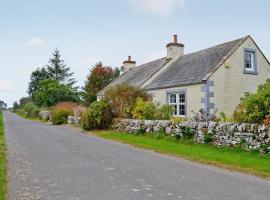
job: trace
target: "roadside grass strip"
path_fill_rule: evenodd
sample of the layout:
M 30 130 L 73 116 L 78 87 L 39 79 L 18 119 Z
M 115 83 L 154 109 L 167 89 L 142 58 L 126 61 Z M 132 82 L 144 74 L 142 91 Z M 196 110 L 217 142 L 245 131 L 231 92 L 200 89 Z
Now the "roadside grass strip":
M 188 160 L 197 161 L 201 163 L 208 164 L 228 169 L 247 173 L 261 177 L 265 178 L 270 179 L 270 155 L 263 155 L 257 152 L 247 152 L 239 148 L 222 147 L 218 147 L 204 144 L 198 144 L 191 141 L 183 140 L 177 140 L 173 137 L 165 136 L 160 139 L 155 139 L 155 136 L 152 134 L 146 134 L 138 136 L 131 134 L 121 133 L 114 130 L 110 130 L 106 131 L 96 131 L 90 132 L 95 135 L 103 138 L 117 141 L 131 145 L 137 147 L 152 150 L 161 153 L 183 158 Z
M 6 148 L 4 140 L 4 128 L 3 119 L 3 115 L 0 111 L 0 200 L 6 200 L 7 198 L 7 163 L 6 152 Z

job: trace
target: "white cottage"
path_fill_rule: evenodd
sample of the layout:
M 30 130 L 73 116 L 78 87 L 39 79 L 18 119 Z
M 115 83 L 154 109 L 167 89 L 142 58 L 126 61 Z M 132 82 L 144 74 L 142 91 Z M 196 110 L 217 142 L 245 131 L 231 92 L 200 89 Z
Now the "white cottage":
M 144 88 L 153 95 L 153 100 L 162 104 L 172 104 L 175 108 L 175 115 L 188 117 L 192 115 L 192 111 L 196 112 L 203 107 L 208 113 L 215 109 L 219 112 L 224 111 L 226 114 L 231 115 L 243 96 L 245 92 L 255 92 L 259 84 L 265 83 L 266 79 L 270 78 L 270 63 L 252 38 L 248 36 L 189 54 L 184 54 L 184 45 L 177 42 L 177 35 L 174 35 L 173 42 L 166 45 L 167 51 L 167 56 L 163 58 L 149 62 L 136 67 L 136 62 L 131 60 L 130 56 L 123 64 L 124 72 L 119 78 L 112 82 L 109 86 L 125 83 Z M 99 95 L 103 94 L 102 90 Z

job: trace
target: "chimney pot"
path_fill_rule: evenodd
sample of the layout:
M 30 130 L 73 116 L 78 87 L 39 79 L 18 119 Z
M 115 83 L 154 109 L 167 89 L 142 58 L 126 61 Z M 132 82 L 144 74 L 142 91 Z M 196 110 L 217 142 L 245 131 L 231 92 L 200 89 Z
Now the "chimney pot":
M 173 43 L 176 43 L 174 44 L 178 43 L 177 39 L 177 35 L 175 35 L 177 34 L 173 35 Z
M 169 42 L 166 46 L 167 48 L 167 58 L 170 59 L 175 59 L 183 55 L 184 55 L 184 44 L 180 43 L 178 43 L 178 39 L 176 34 L 174 35 L 173 36 L 173 40 L 170 44 Z
M 127 60 L 123 62 L 123 67 L 125 72 L 132 68 L 136 67 L 136 62 L 134 61 L 132 61 L 131 56 L 130 57 L 129 55 Z

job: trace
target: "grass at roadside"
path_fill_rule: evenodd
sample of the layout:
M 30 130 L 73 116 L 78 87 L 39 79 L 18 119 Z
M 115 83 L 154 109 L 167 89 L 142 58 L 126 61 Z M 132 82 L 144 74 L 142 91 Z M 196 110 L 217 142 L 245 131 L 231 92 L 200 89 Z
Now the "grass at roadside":
M 7 165 L 6 152 L 6 148 L 4 140 L 4 129 L 3 120 L 3 116 L 0 110 L 0 200 L 5 200 L 7 197 Z
M 257 153 L 253 152 L 246 152 L 242 150 L 237 148 L 221 147 L 217 147 L 208 145 L 200 144 L 192 143 L 194 142 L 180 140 L 178 141 L 174 138 L 166 136 L 159 140 L 155 139 L 153 135 L 149 134 L 146 134 L 142 136 L 138 136 L 130 134 L 124 134 L 113 130 L 107 131 L 94 131 L 93 134 L 103 138 L 118 141 L 129 144 L 133 146 L 156 151 L 157 152 L 171 155 L 187 159 L 217 166 L 228 169 L 244 172 L 265 178 L 270 179 L 270 156 Z

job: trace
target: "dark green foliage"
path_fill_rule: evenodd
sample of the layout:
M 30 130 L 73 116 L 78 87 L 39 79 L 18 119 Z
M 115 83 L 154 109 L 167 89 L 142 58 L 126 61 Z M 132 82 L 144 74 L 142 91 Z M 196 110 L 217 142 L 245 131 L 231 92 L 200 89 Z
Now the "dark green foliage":
M 28 103 L 32 103 L 32 98 L 30 97 L 23 97 L 19 100 L 19 104 L 20 108 L 24 108 L 24 106 Z
M 96 101 L 97 97 L 97 93 L 105 87 L 120 75 L 120 70 L 117 68 L 114 69 L 110 67 L 104 66 L 103 66 L 102 62 L 97 62 L 90 71 L 90 73 L 86 80 L 84 88 L 83 87 L 84 93 L 83 97 L 84 99 L 84 103 L 87 107 L 88 106 L 93 102 Z
M 73 113 L 71 109 L 63 108 L 57 108 L 53 110 L 51 114 L 51 120 L 53 125 L 55 125 L 66 124 L 67 122 L 68 115 L 69 116 L 73 115 Z
M 189 127 L 183 126 L 180 127 L 180 128 L 183 139 L 189 139 L 193 138 L 195 133 L 193 129 Z
M 70 72 L 70 68 L 65 65 L 67 64 L 64 64 L 64 60 L 61 59 L 61 55 L 58 49 L 55 49 L 54 53 L 53 51 L 53 57 L 49 59 L 49 65 L 45 65 L 47 66 L 47 72 L 49 76 L 51 79 L 59 81 L 60 83 L 64 83 L 70 86 L 73 86 L 76 82 L 74 78 L 72 78 L 72 77 L 74 73 L 72 72 Z
M 163 138 L 165 135 L 165 128 L 163 127 L 161 128 L 160 128 L 158 132 L 154 132 L 154 138 L 158 140 Z
M 145 129 L 141 128 L 139 129 L 137 129 L 132 132 L 134 135 L 139 136 L 145 134 L 146 130 L 145 132 Z
M 268 147 L 269 145 L 265 143 L 263 145 L 262 143 L 260 150 L 261 148 L 261 152 L 266 154 L 270 152 L 269 151 Z
M 39 85 L 40 81 L 50 78 L 50 77 L 48 73 L 46 68 L 44 67 L 40 68 L 39 68 L 32 72 L 30 77 L 30 81 L 28 87 L 28 94 L 32 97 L 34 97 L 39 91 Z
M 73 101 L 77 102 L 79 98 L 78 91 L 77 93 L 78 88 L 73 86 L 76 82 L 73 77 L 72 77 L 74 73 L 70 72 L 70 68 L 65 65 L 63 60 L 61 60 L 61 56 L 58 50 L 56 49 L 53 54 L 53 57 L 49 60 L 49 64 L 45 67 L 39 68 L 32 72 L 28 88 L 28 92 L 35 104 L 42 106 L 50 106 L 63 100 L 66 101 Z M 52 99 L 45 98 L 46 94 L 44 94 L 44 90 L 51 92 L 54 98 Z M 49 83 L 53 88 L 45 88 L 49 87 Z M 76 92 L 77 97 L 73 97 Z
M 237 107 L 235 111 L 233 116 L 235 121 L 239 122 L 256 123 L 263 123 L 266 116 L 270 114 L 270 80 L 267 80 L 265 84 L 259 86 L 257 92 L 253 94 L 249 93 L 246 93 L 244 98 L 242 98 L 240 103 Z
M 2 109 L 3 110 L 7 109 L 7 105 L 4 101 L 0 100 L 0 113 Z
M 75 89 L 68 85 L 63 84 L 58 82 L 57 80 L 47 79 L 46 80 L 42 80 L 39 85 L 40 90 L 38 94 L 36 94 L 35 99 L 37 105 L 40 106 L 45 107 L 49 107 L 54 105 L 60 102 L 67 101 L 74 102 L 78 102 L 80 101 L 79 94 Z
M 39 109 L 36 105 L 30 102 L 31 103 L 26 103 L 23 108 L 26 116 L 27 117 L 33 118 L 38 117 L 40 109 L 39 111 Z
M 93 102 L 84 114 L 82 122 L 82 128 L 85 130 L 101 129 L 105 129 L 109 128 L 112 122 L 112 111 L 110 105 L 105 101 L 96 101 L 94 102 Z
M 14 112 L 18 109 L 19 109 L 20 106 L 19 105 L 17 101 L 16 100 L 13 104 L 13 112 Z
M 212 132 L 208 132 L 204 134 L 204 143 L 209 144 L 213 142 L 214 138 L 214 133 Z

